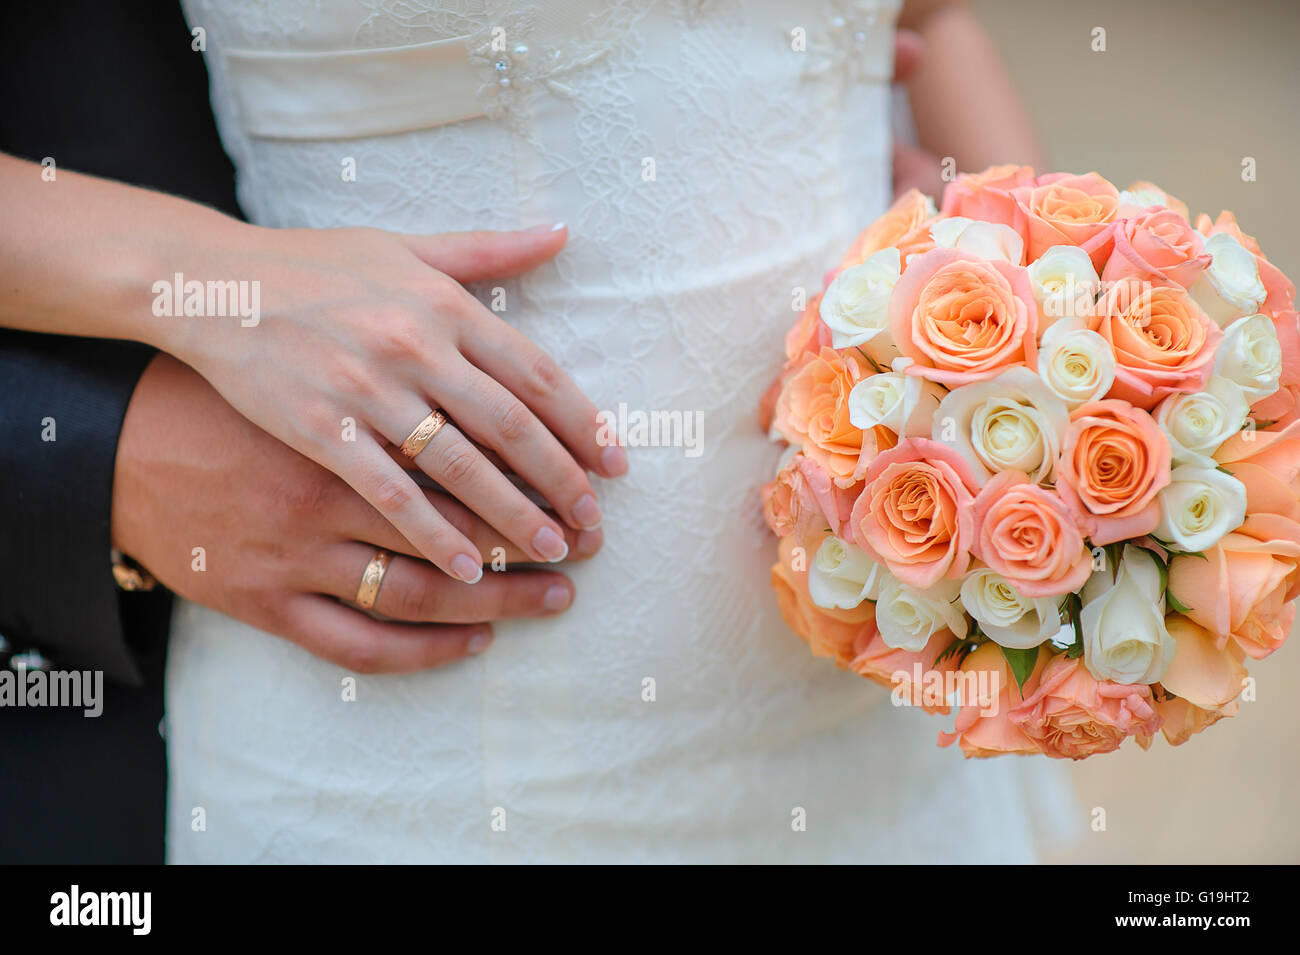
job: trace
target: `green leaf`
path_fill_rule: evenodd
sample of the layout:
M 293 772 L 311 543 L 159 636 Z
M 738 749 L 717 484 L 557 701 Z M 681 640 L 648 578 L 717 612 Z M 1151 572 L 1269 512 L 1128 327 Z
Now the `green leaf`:
M 1171 556 L 1193 556 L 1208 560 L 1203 551 L 1194 551 L 1196 552 L 1182 550 L 1172 543 L 1163 540 L 1152 534 L 1147 536 L 1155 542 Z
M 940 653 L 936 657 L 934 664 L 936 666 L 946 658 L 958 651 L 964 642 L 961 638 L 954 638 L 952 642 Z
M 1169 608 L 1178 613 L 1185 614 L 1190 613 L 1190 608 L 1183 604 L 1170 590 L 1166 589 L 1165 594 L 1166 600 Z
M 1074 659 L 1083 655 L 1084 649 L 1082 643 L 1075 643 L 1066 650 L 1066 657 L 1070 659 Z
M 854 346 L 855 348 L 870 365 L 874 368 L 877 373 L 886 373 L 886 369 L 882 368 L 871 356 L 864 351 L 861 346 Z
M 1149 548 L 1138 545 L 1133 545 L 1139 547 L 1139 549 L 1151 556 L 1153 560 L 1157 565 L 1160 577 L 1160 587 L 1161 591 L 1166 591 L 1168 584 L 1168 566 L 1162 557 L 1154 551 Z
M 1032 673 L 1036 664 L 1038 656 L 1038 648 L 1020 649 L 1011 649 L 999 645 L 1002 653 L 1008 664 L 1017 682 L 1018 687 L 1023 694 L 1024 684 Z

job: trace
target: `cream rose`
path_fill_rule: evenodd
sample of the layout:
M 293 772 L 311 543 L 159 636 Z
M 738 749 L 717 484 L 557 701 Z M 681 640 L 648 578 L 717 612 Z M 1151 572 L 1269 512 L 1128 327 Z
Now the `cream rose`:
M 974 254 L 986 259 L 1002 259 L 1014 265 L 1022 265 L 1024 249 L 1024 239 L 1010 226 L 976 220 L 958 216 L 938 220 L 932 225 L 930 231 L 937 248 L 954 248 Z
M 848 399 L 850 420 L 853 425 L 865 431 L 877 426 L 888 428 L 901 438 L 923 436 L 930 433 L 934 414 L 946 390 L 938 384 L 918 376 L 906 374 L 904 370 L 912 361 L 901 357 L 894 360 L 893 371 L 868 377 L 857 383 L 850 392 Z
M 1038 362 L 1039 375 L 1052 393 L 1061 399 L 1069 410 L 1102 398 L 1113 385 L 1115 374 L 1115 361 L 1113 349 L 1107 341 L 1097 333 L 1083 328 L 1076 328 L 1067 323 L 1057 323 L 1048 329 L 1041 341 Z
M 1216 468 L 1185 465 L 1172 469 L 1171 483 L 1159 492 L 1160 521 L 1153 535 L 1168 544 L 1172 550 L 1191 553 L 1201 552 L 1217 544 L 1226 534 L 1239 528 L 1245 520 L 1247 498 L 1246 487 L 1234 477 Z
M 944 397 L 935 413 L 932 438 L 950 445 L 970 463 L 981 485 L 995 473 L 1010 470 L 1025 472 L 1035 483 L 1051 479 L 1060 450 L 1061 436 L 1069 420 L 1069 410 L 1034 372 L 1023 366 L 1012 366 L 990 380 L 971 383 L 954 389 Z
M 819 547 L 809 567 L 808 580 L 809 593 L 814 604 L 824 609 L 852 610 L 866 600 L 875 600 L 878 596 L 883 570 L 876 562 L 860 549 L 838 537 L 832 535 L 826 538 Z
M 1095 572 L 1080 592 L 1083 606 L 1080 618 L 1085 666 L 1095 679 L 1128 685 L 1157 683 L 1166 672 L 1175 650 L 1175 643 L 1165 627 L 1160 569 L 1153 554 L 1131 545 L 1125 545 L 1117 573 L 1113 578 L 1110 568 Z
M 1160 403 L 1154 411 L 1155 420 L 1169 439 L 1173 464 L 1212 468 L 1216 467 L 1213 455 L 1226 440 L 1241 430 L 1249 411 L 1249 404 L 1240 386 L 1226 378 L 1216 375 L 1211 377 L 1204 391 L 1188 394 L 1171 395 Z
M 1057 635 L 1061 628 L 1058 598 L 1026 598 L 1006 578 L 989 568 L 979 568 L 968 574 L 961 584 L 960 594 L 962 605 L 990 639 L 1002 646 L 1012 649 L 1029 649 L 1037 646 Z
M 901 258 L 898 248 L 889 247 L 872 254 L 861 264 L 845 269 L 838 274 L 824 292 L 819 307 L 820 318 L 831 331 L 833 346 L 838 349 L 867 345 L 877 360 L 891 360 L 899 353 L 893 347 L 889 329 L 888 306 L 892 292 L 901 274 Z
M 1275 325 L 1266 315 L 1257 313 L 1237 320 L 1224 329 L 1224 336 L 1216 356 L 1215 373 L 1231 380 L 1240 386 L 1248 401 L 1252 404 L 1277 392 L 1280 386 L 1282 363 L 1282 352 Z
M 1160 188 L 1149 182 L 1132 183 L 1129 188 L 1119 192 L 1120 215 L 1131 209 L 1140 210 L 1156 206 L 1172 208 L 1186 219 L 1187 215 L 1185 207 L 1166 193 Z
M 1039 336 L 1062 319 L 1081 320 L 1092 314 L 1101 286 L 1100 279 L 1089 255 L 1078 246 L 1061 245 L 1048 248 L 1042 256 L 1028 266 L 1028 273 L 1034 297 L 1039 307 Z
M 1205 251 L 1213 257 L 1210 266 L 1199 275 L 1190 287 L 1191 294 L 1201 308 L 1220 326 L 1225 326 L 1237 319 L 1257 312 L 1267 296 L 1256 257 L 1228 232 L 1219 232 L 1205 239 Z
M 913 652 L 921 652 L 935 633 L 947 629 L 957 637 L 965 637 L 968 625 L 959 600 L 960 582 L 943 579 L 924 589 L 913 588 L 886 573 L 879 588 L 879 595 L 876 605 L 876 623 L 883 642 L 891 648 Z

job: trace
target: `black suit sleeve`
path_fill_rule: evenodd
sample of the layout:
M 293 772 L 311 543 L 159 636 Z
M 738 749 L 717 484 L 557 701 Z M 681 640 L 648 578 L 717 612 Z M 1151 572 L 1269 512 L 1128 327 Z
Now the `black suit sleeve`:
M 166 594 L 120 593 L 112 580 L 109 554 L 112 481 L 119 430 L 134 387 L 153 352 L 141 345 L 0 331 L 0 635 L 18 648 L 35 647 L 61 667 L 103 669 L 108 678 L 137 683 L 141 674 L 139 652 L 166 633 Z M 100 0 L 68 0 L 55 4 L 0 4 L 0 88 L 22 92 L 0 97 L 0 150 L 38 162 L 52 156 L 59 170 L 75 170 L 173 193 L 238 216 L 232 168 L 220 145 L 208 103 L 208 81 L 201 54 L 192 49 L 190 32 L 178 3 L 104 3 Z M 46 418 L 53 420 L 55 441 L 41 440 Z
M 0 523 L 7 539 L 0 551 L 0 632 L 14 648 L 35 647 L 63 668 L 104 670 L 106 677 L 138 685 L 140 678 L 133 647 L 123 631 L 121 602 L 157 603 L 157 595 L 127 594 L 117 588 L 110 570 L 110 520 L 116 448 L 125 412 L 136 383 L 154 352 L 137 344 L 0 331 L 0 377 L 5 395 L 0 403 Z

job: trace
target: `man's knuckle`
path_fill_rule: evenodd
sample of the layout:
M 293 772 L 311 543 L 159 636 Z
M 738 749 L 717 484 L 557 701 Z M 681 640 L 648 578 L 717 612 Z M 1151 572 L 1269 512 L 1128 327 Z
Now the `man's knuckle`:
M 393 616 L 399 619 L 410 621 L 425 621 L 435 619 L 441 598 L 434 588 L 422 587 L 405 587 L 393 590 Z

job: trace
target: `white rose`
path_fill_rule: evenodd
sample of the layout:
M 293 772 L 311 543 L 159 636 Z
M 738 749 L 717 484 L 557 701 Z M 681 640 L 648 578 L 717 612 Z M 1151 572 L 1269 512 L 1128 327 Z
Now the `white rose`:
M 890 360 L 898 354 L 889 332 L 887 311 L 891 294 L 902 272 L 899 249 L 890 247 L 876 252 L 859 265 L 848 268 L 839 273 L 823 294 L 819 308 L 820 317 L 832 333 L 833 347 L 840 349 L 872 343 L 874 356 L 879 360 Z
M 939 220 L 929 229 L 937 247 L 954 248 L 968 252 L 988 260 L 1002 259 L 1019 266 L 1023 261 L 1024 239 L 1013 229 L 1006 225 L 989 223 L 958 216 Z
M 1282 352 L 1273 321 L 1263 314 L 1255 314 L 1236 320 L 1224 330 L 1224 340 L 1220 343 L 1216 356 L 1215 373 L 1231 380 L 1240 386 L 1248 401 L 1252 404 L 1275 393 L 1280 387 Z
M 1169 207 L 1169 197 L 1159 188 L 1151 186 L 1147 188 L 1134 190 L 1122 190 L 1119 194 L 1119 207 L 1125 207 L 1130 206 L 1142 209 L 1158 206 Z
M 808 585 L 811 598 L 816 606 L 828 609 L 854 609 L 864 601 L 877 599 L 882 576 L 885 572 L 875 561 L 859 548 L 835 536 L 829 536 L 820 545 L 809 568 Z
M 1205 251 L 1212 256 L 1212 264 L 1196 278 L 1189 291 L 1201 308 L 1221 327 L 1237 319 L 1257 312 L 1267 295 L 1254 254 L 1244 247 L 1229 233 L 1219 232 L 1205 239 Z
M 933 635 L 943 629 L 948 629 L 957 637 L 965 637 L 968 625 L 959 601 L 959 582 L 945 579 L 922 591 L 904 584 L 885 571 L 876 605 L 876 622 L 884 643 L 892 648 L 915 653 L 923 650 Z
M 1214 546 L 1226 534 L 1240 527 L 1244 521 L 1247 503 L 1246 488 L 1237 478 L 1215 468 L 1186 465 L 1172 469 L 1171 483 L 1159 492 L 1160 521 L 1153 535 L 1175 550 L 1194 553 Z
M 1114 581 L 1108 569 L 1094 573 L 1081 589 L 1083 608 L 1080 617 L 1085 665 L 1094 678 L 1122 684 L 1151 684 L 1159 681 L 1165 673 L 1177 647 L 1165 627 L 1160 569 L 1153 554 L 1126 544 Z
M 912 361 L 906 358 L 897 358 L 893 364 L 894 371 L 868 377 L 855 384 L 847 399 L 850 421 L 855 427 L 865 430 L 881 425 L 895 432 L 901 438 L 930 435 L 934 415 L 945 392 L 942 386 L 919 376 L 905 374 L 904 370 Z
M 1242 429 L 1250 407 L 1240 386 L 1226 378 L 1214 374 L 1203 392 L 1171 395 L 1162 401 L 1154 411 L 1155 420 L 1169 440 L 1174 465 L 1191 465 L 1214 469 L 1217 465 L 1212 456 L 1222 443 Z
M 1104 397 L 1113 385 L 1115 373 L 1115 357 L 1111 345 L 1098 333 L 1062 322 L 1051 326 L 1043 336 L 1039 348 L 1038 371 L 1049 390 L 1061 399 L 1069 410 Z
M 1059 454 L 1061 437 L 1070 417 L 1065 405 L 1034 372 L 1023 366 L 1012 366 L 988 381 L 974 382 L 954 389 L 943 398 L 935 414 L 932 438 L 951 445 L 970 463 L 981 483 L 996 473 L 1010 469 L 1021 471 L 1037 482 L 1050 480 Z
M 1039 306 L 1039 334 L 1064 318 L 1076 323 L 1092 314 L 1101 286 L 1099 277 L 1088 254 L 1076 246 L 1061 245 L 1048 248 L 1039 258 L 1028 266 L 1028 275 L 1035 299 Z
M 979 623 L 982 630 L 990 639 L 1002 646 L 1013 649 L 1031 649 L 1056 636 L 1062 627 L 1056 598 L 1026 598 L 1003 576 L 988 568 L 978 568 L 968 574 L 961 584 L 961 601 L 967 612 Z

